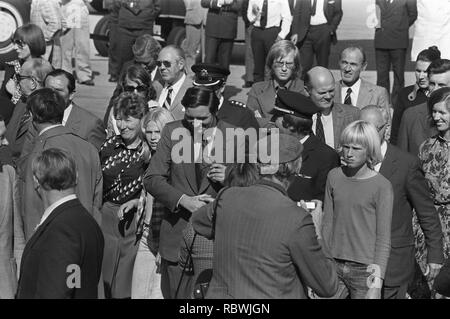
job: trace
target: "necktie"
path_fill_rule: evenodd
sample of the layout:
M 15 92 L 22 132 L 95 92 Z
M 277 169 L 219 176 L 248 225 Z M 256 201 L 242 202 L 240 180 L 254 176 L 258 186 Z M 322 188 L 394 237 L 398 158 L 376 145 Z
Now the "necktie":
M 325 143 L 325 138 L 323 125 L 321 119 L 321 112 L 317 113 L 316 128 L 316 137 L 320 140 Z
M 168 87 L 168 91 L 166 99 L 163 106 L 165 108 L 168 110 L 170 110 L 172 99 L 172 95 L 173 89 L 172 87 Z
M 260 27 L 264 29 L 266 27 L 267 23 L 268 5 L 268 0 L 264 0 L 263 3 L 261 15 L 260 20 Z
M 207 142 L 206 140 L 202 140 L 201 155 L 202 162 L 198 163 L 195 163 L 196 179 L 197 185 L 200 190 L 201 183 L 203 179 L 204 175 L 206 171 L 209 167 L 209 165 L 205 164 L 203 161 L 203 152 L 206 146 L 207 146 Z
M 349 87 L 347 90 L 346 98 L 345 96 L 344 104 L 351 105 L 352 105 L 351 95 L 352 91 L 351 87 L 350 89 Z
M 315 16 L 316 14 L 317 0 L 313 0 L 311 11 L 311 16 Z
M 29 122 L 31 121 L 31 115 L 29 111 L 26 111 L 23 115 L 19 124 L 17 132 L 16 138 L 18 138 L 25 133 L 28 129 Z

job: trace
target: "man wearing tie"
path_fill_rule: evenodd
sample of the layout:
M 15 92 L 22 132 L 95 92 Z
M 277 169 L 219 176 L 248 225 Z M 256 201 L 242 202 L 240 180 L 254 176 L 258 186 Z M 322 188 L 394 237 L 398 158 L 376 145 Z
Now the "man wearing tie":
M 182 49 L 174 45 L 168 45 L 161 50 L 156 63 L 159 69 L 159 71 L 164 82 L 164 86 L 158 101 L 159 105 L 169 110 L 177 121 L 184 118 L 184 108 L 181 103 L 181 101 L 187 89 L 191 86 L 191 82 L 186 75 L 185 68 L 185 56 Z
M 404 73 L 406 53 L 409 43 L 409 27 L 414 23 L 417 18 L 417 7 L 416 0 L 376 0 L 377 11 L 379 12 L 379 22 L 375 32 L 375 42 L 374 42 L 376 57 L 377 81 L 377 85 L 385 87 L 389 92 L 390 88 L 389 72 L 392 64 L 394 74 L 394 82 L 392 92 L 392 104 L 395 105 L 397 96 L 399 92 L 404 86 Z
M 260 82 L 265 80 L 265 64 L 267 55 L 271 47 L 275 42 L 286 38 L 291 28 L 292 18 L 291 12 L 287 0 L 249 0 L 247 15 L 248 21 L 254 25 L 251 36 L 251 42 L 254 58 L 254 82 Z
M 365 51 L 360 47 L 355 46 L 344 49 L 341 54 L 340 63 L 339 61 L 340 68 L 341 80 L 336 82 L 335 102 L 356 106 L 360 109 L 368 105 L 376 105 L 382 107 L 392 113 L 390 110 L 389 95 L 387 91 L 384 87 L 377 86 L 361 78 L 361 72 L 365 71 L 367 64 Z
M 293 19 L 291 31 L 291 39 L 297 46 L 300 50 L 302 60 L 303 76 L 312 68 L 315 55 L 317 61 L 317 65 L 322 66 L 327 68 L 328 66 L 331 43 L 336 44 L 337 42 L 336 31 L 343 15 L 342 9 L 341 0 L 290 0 L 291 7 L 293 11 Z
M 339 144 L 340 136 L 343 130 L 348 124 L 359 119 L 359 109 L 353 106 L 334 102 L 335 88 L 335 81 L 331 72 L 325 68 L 318 66 L 311 69 L 305 76 L 305 89 L 314 103 L 321 111 L 312 116 L 313 124 L 313 131 L 317 138 L 329 146 L 334 149 L 339 150 Z

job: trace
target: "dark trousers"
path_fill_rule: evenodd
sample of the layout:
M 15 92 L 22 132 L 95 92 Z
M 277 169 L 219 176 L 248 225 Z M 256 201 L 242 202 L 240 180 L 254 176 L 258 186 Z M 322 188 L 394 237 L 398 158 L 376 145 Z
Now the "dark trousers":
M 328 68 L 330 51 L 331 41 L 330 28 L 327 23 L 322 25 L 310 26 L 304 40 L 298 43 L 298 47 L 300 51 L 301 60 L 302 66 L 302 72 L 303 78 L 305 73 L 309 71 L 313 66 L 315 56 L 318 65 L 323 67 Z
M 391 100 L 394 106 L 396 104 L 397 98 L 400 91 L 404 86 L 404 75 L 406 56 L 406 49 L 375 49 L 375 53 L 377 74 L 377 85 L 384 87 L 390 92 L 390 84 L 389 73 L 392 65 L 394 76 L 394 80 L 392 92 L 391 96 Z
M 206 36 L 205 43 L 205 62 L 208 63 L 213 63 L 213 64 L 217 63 L 224 68 L 228 70 L 230 65 L 232 52 L 234 41 L 233 39 L 225 39 Z
M 109 41 L 108 58 L 109 56 L 108 65 L 108 73 L 113 76 L 119 76 L 120 70 L 120 63 L 119 59 L 120 57 L 119 53 L 121 48 L 120 47 L 120 40 L 118 36 L 118 27 L 116 23 L 110 23 L 109 30 Z
M 192 284 L 191 280 L 192 276 L 185 274 L 184 275 L 180 285 L 181 276 L 183 271 L 179 263 L 169 261 L 162 258 L 161 261 L 161 289 L 164 299 L 184 299 L 189 298 L 192 292 Z M 179 284 L 180 286 L 178 290 Z
M 266 58 L 271 47 L 274 43 L 278 35 L 280 28 L 276 27 L 265 29 L 254 27 L 251 34 L 251 42 L 252 50 L 254 58 L 254 82 L 264 81 L 265 73 L 265 68 Z
M 408 283 L 405 283 L 405 284 L 393 287 L 383 286 L 382 291 L 382 299 L 406 299 L 406 295 L 408 286 Z
M 152 35 L 154 30 L 146 29 L 126 29 L 119 26 L 117 29 L 117 39 L 118 43 L 115 47 L 113 53 L 117 60 L 117 75 L 119 75 L 122 70 L 123 64 L 133 59 L 134 57 L 132 50 L 132 46 L 134 45 L 136 38 L 144 34 L 148 34 Z

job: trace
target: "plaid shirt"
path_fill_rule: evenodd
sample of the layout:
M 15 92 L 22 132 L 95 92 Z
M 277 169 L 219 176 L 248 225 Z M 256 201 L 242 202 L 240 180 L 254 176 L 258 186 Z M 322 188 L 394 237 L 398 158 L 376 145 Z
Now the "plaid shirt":
M 61 30 L 62 26 L 61 22 L 62 18 L 59 0 L 32 0 L 31 7 L 30 18 L 30 22 L 38 26 L 42 29 L 46 43 L 52 40 L 57 31 Z

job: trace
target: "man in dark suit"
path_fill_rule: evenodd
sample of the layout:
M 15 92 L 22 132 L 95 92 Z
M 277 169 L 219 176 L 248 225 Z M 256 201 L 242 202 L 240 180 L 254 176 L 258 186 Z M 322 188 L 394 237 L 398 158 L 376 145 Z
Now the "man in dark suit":
M 398 135 L 397 146 L 401 149 L 418 156 L 420 146 L 426 139 L 437 134 L 437 131 L 434 125 L 432 125 L 431 116 L 429 113 L 427 102 L 408 108 L 404 113 L 401 121 Z M 450 60 L 444 59 L 439 59 L 432 62 L 427 69 L 429 80 L 429 88 L 430 94 L 435 90 L 444 87 L 450 87 Z
M 33 138 L 36 134 L 35 130 L 31 124 L 31 115 L 26 106 L 27 97 L 37 90 L 43 87 L 46 75 L 54 69 L 49 62 L 41 58 L 34 58 L 27 61 L 22 65 L 21 73 L 18 76 L 18 81 L 22 92 L 23 92 L 21 100 L 16 105 L 8 126 L 5 136 L 8 141 L 11 148 L 14 161 L 16 162 L 20 156 L 24 145 L 24 143 L 32 143 Z
M 414 23 L 417 18 L 417 7 L 416 0 L 376 0 L 377 12 L 380 16 L 377 16 L 379 22 L 375 32 L 375 38 L 374 42 L 376 58 L 377 78 L 377 85 L 384 87 L 390 92 L 390 86 L 389 73 L 392 65 L 394 76 L 394 81 L 391 100 L 393 105 L 395 105 L 399 91 L 404 87 L 404 71 L 405 67 L 406 53 L 409 43 L 409 27 Z
M 11 101 L 11 100 L 5 97 L 1 96 L 0 97 L 0 114 L 3 118 L 5 122 L 5 123 L 7 126 L 13 114 L 15 106 Z
M 66 106 L 62 123 L 63 125 L 71 130 L 76 134 L 92 144 L 99 150 L 101 146 L 105 141 L 106 137 L 106 132 L 104 127 L 102 121 L 90 112 L 76 105 L 73 101 L 75 93 L 75 80 L 73 75 L 61 69 L 57 69 L 48 74 L 45 80 L 45 87 L 53 89 L 64 99 Z
M 37 156 L 32 163 L 33 181 L 37 191 L 43 200 L 45 210 L 36 231 L 26 245 L 23 253 L 17 295 L 17 299 L 96 299 L 98 283 L 100 278 L 104 243 L 103 235 L 99 226 L 82 205 L 75 194 L 75 188 L 77 181 L 76 164 L 69 154 L 59 149 L 52 148 L 44 151 Z
M 272 140 L 273 136 L 264 138 L 258 141 L 259 149 L 271 150 L 273 155 L 275 146 L 270 143 L 275 141 L 279 151 L 278 161 L 266 162 L 260 166 L 262 178 L 254 185 L 247 187 L 234 187 L 224 190 L 215 211 L 210 205 L 201 208 L 192 216 L 192 223 L 195 231 L 209 239 L 214 239 L 213 273 L 206 298 L 268 299 L 273 298 L 307 299 L 307 287 L 322 297 L 329 297 L 335 294 L 338 288 L 338 281 L 335 265 L 321 239 L 321 227 L 316 218 L 318 211 L 308 212 L 301 208 L 286 195 L 292 176 L 300 172 L 302 145 L 295 137 L 281 133 Z
M 25 235 L 27 240 L 31 237 L 42 216 L 44 203 L 33 186 L 32 161 L 39 153 L 48 148 L 59 148 L 67 151 L 74 160 L 77 166 L 77 178 L 76 193 L 84 208 L 101 224 L 100 208 L 102 203 L 102 196 L 103 180 L 98 151 L 93 145 L 75 134 L 61 124 L 66 104 L 60 95 L 50 88 L 43 88 L 30 95 L 27 102 L 33 118 L 33 125 L 38 132 L 31 152 L 22 156 L 19 160 L 18 174 L 20 179 L 19 186 L 22 202 L 20 206 L 25 228 Z
M 227 78 L 230 73 L 228 70 L 216 64 L 198 63 L 191 67 L 195 75 L 193 85 L 199 87 L 207 87 L 215 91 L 220 101 L 219 108 L 217 114 L 218 119 L 226 122 L 236 127 L 246 129 L 251 127 L 257 130 L 259 129 L 259 125 L 254 115 L 254 113 L 243 104 L 236 101 L 229 100 L 223 96 L 225 89 Z
M 316 66 L 306 73 L 305 80 L 305 89 L 314 103 L 320 110 L 313 117 L 313 131 L 317 138 L 331 147 L 338 150 L 340 145 L 340 136 L 345 127 L 352 122 L 359 119 L 359 109 L 353 106 L 334 102 L 335 88 L 335 80 L 331 72 L 324 67 Z
M 206 37 L 205 44 L 205 62 L 210 63 L 217 63 L 228 70 L 229 68 L 234 41 L 237 34 L 237 22 L 240 5 L 239 0 L 201 0 L 202 7 L 209 8 L 206 21 L 205 33 Z
M 219 101 L 214 91 L 203 87 L 194 87 L 188 89 L 182 103 L 186 107 L 185 119 L 169 123 L 163 129 L 157 150 L 151 161 L 144 179 L 145 189 L 168 209 L 161 224 L 159 249 L 162 260 L 161 265 L 161 287 L 164 298 L 175 298 L 177 287 L 180 280 L 182 270 L 178 263 L 178 258 L 182 240 L 182 234 L 192 213 L 202 206 L 211 201 L 222 187 L 225 171 L 224 159 L 217 160 L 211 165 L 205 159 L 206 150 L 211 149 L 203 143 L 209 139 L 205 134 L 209 132 L 218 138 L 225 136 L 219 145 L 225 148 L 229 147 L 226 128 L 234 128 L 231 125 L 220 120 L 216 116 Z M 197 131 L 195 124 L 201 122 L 201 130 Z M 200 134 L 199 141 L 196 141 L 195 131 Z
M 274 115 L 272 119 L 281 132 L 295 137 L 303 145 L 302 160 L 302 165 L 299 176 L 296 176 L 288 189 L 288 194 L 290 198 L 297 202 L 302 200 L 306 201 L 310 201 L 314 199 L 323 201 L 327 176 L 329 171 L 334 168 L 339 166 L 340 162 L 340 158 L 336 151 L 318 139 L 312 132 L 312 116 L 319 111 L 315 105 L 310 99 L 299 93 L 284 90 L 280 90 L 277 97 L 276 106 L 273 111 Z
M 302 65 L 304 74 L 312 68 L 315 56 L 317 61 L 317 65 L 328 68 L 328 63 L 331 43 L 336 44 L 337 40 L 336 31 L 343 15 L 342 9 L 341 0 L 330 1 L 328 0 L 290 0 L 293 11 L 293 19 L 291 31 L 291 40 L 299 47 L 302 60 Z
M 427 257 L 430 270 L 427 280 L 432 280 L 438 273 L 443 262 L 442 231 L 439 217 L 430 194 L 430 191 L 420 166 L 419 160 L 413 156 L 388 143 L 385 139 L 386 133 L 389 123 L 389 114 L 384 110 L 376 106 L 366 106 L 361 113 L 361 119 L 373 124 L 378 130 L 382 143 L 382 162 L 374 168 L 391 182 L 394 192 L 394 201 L 391 231 L 391 250 L 384 281 L 383 298 L 405 299 L 407 289 L 413 278 L 415 269 L 415 252 L 414 237 L 412 225 L 413 209 L 416 213 L 421 227 L 424 233 L 428 252 Z

